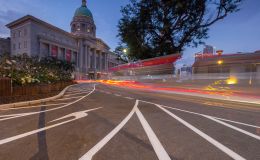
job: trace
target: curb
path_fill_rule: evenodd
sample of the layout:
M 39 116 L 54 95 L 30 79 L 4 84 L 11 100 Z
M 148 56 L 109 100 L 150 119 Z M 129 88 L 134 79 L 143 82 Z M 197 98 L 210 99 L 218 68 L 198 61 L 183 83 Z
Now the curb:
M 15 103 L 7 104 L 0 105 L 0 109 L 4 109 L 13 108 L 21 107 L 29 105 L 34 105 L 47 102 L 60 98 L 63 96 L 64 96 L 65 92 L 71 87 L 79 84 L 74 84 L 69 86 L 68 86 L 61 91 L 58 95 L 52 97 L 36 100 L 31 101 L 19 102 Z

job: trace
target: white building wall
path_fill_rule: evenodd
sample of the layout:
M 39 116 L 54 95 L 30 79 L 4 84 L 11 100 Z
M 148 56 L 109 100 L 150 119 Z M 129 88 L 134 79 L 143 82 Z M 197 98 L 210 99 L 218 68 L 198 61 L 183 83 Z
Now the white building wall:
M 28 22 L 22 25 L 17 26 L 16 28 L 12 28 L 10 31 L 11 41 L 11 53 L 12 55 L 16 55 L 26 53 L 30 56 L 31 56 L 31 49 L 30 51 L 31 45 L 31 32 L 30 27 L 31 29 L 31 24 L 32 23 Z
M 31 50 L 34 55 L 40 54 L 39 53 L 39 43 L 38 36 L 41 35 L 46 37 L 52 41 L 56 43 L 59 43 L 66 44 L 69 46 L 75 46 L 76 48 L 77 42 L 74 38 L 65 34 L 61 32 L 57 32 L 57 31 L 51 28 L 49 28 L 43 25 L 38 24 L 34 22 L 32 22 L 31 29 L 31 35 L 32 43 Z M 67 47 L 68 50 L 71 47 Z

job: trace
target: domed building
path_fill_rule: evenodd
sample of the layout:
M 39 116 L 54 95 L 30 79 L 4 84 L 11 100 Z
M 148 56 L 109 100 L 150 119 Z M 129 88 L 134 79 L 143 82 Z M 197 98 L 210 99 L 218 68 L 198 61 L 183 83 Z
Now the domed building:
M 44 57 L 51 56 L 63 60 L 69 61 L 75 63 L 76 69 L 75 75 L 76 79 L 97 79 L 107 74 L 108 68 L 110 49 L 108 45 L 100 39 L 96 37 L 96 27 L 92 13 L 87 6 L 86 0 L 82 0 L 81 7 L 77 8 L 74 14 L 70 25 L 71 27 L 71 32 L 65 31 L 59 28 L 30 15 L 25 16 L 6 25 L 10 29 L 11 39 L 11 55 L 14 55 L 26 53 L 30 56 L 37 56 L 41 58 Z

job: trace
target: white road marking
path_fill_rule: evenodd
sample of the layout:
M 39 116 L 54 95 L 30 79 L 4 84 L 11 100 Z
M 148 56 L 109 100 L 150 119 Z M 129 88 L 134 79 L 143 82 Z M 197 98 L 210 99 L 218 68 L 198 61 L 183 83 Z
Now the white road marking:
M 159 160 L 171 160 L 171 159 L 168 154 L 165 150 L 164 148 L 155 134 L 150 126 L 146 120 L 143 115 L 138 108 L 137 106 L 136 111 L 136 113 L 146 133 L 154 149 Z
M 63 96 L 66 97 L 77 95 L 89 93 L 87 92 L 77 92 L 79 93 L 67 94 Z
M 188 113 L 201 116 L 209 116 L 216 119 L 229 122 L 238 124 L 250 127 L 256 128 L 260 128 L 260 126 L 258 126 L 254 125 L 241 122 L 234 121 L 227 119 L 217 117 L 203 114 L 198 113 L 189 111 L 176 108 L 167 106 L 161 105 L 163 107 L 168 108 L 170 109 L 179 111 Z M 140 101 L 155 105 L 160 105 L 155 103 L 154 103 L 140 100 Z
M 115 96 L 120 97 L 122 95 L 118 94 L 114 94 Z
M 213 117 L 213 118 L 224 121 L 228 122 L 242 125 L 255 128 L 260 128 L 260 126 L 253 125 L 240 122 L 230 120 L 216 117 Z
M 33 106 L 23 107 L 14 108 L 0 109 L 1 110 L 5 110 L 3 111 L 10 110 L 15 110 L 26 109 L 37 108 L 46 106 L 47 107 L 51 106 L 64 105 L 68 103 L 56 103 L 58 104 L 54 104 L 42 105 Z
M 54 101 L 58 101 L 67 100 L 81 98 L 85 96 L 76 96 L 74 97 L 62 98 L 54 100 Z
M 139 101 L 136 101 L 133 109 L 132 110 L 122 122 L 120 122 L 120 124 L 115 128 L 106 136 L 100 141 L 92 148 L 85 154 L 78 160 L 91 160 L 94 155 L 114 137 L 123 127 L 129 120 L 133 115 L 135 113 L 135 109 L 138 105 Z
M 211 137 L 204 133 L 187 122 L 174 114 L 171 112 L 167 110 L 161 106 L 156 104 L 156 106 L 162 110 L 175 119 L 187 127 L 200 136 L 219 149 L 225 153 L 232 158 L 236 160 L 246 160 L 245 158 L 239 155 L 233 151 L 222 144 Z
M 117 134 L 124 126 L 130 119 L 133 115 L 135 113 L 136 113 L 147 135 L 157 155 L 159 159 L 160 160 L 170 160 L 170 158 L 165 150 L 161 144 L 153 131 L 146 120 L 145 119 L 138 108 L 139 100 L 136 100 L 135 104 L 131 112 L 126 116 L 124 120 L 120 122 L 120 124 L 115 128 L 106 136 L 100 141 L 92 148 L 78 160 L 91 160 L 96 153 L 100 150 Z
M 58 120 L 60 120 L 71 117 L 75 117 L 73 119 L 69 120 L 59 123 L 46 127 L 35 130 L 28 132 L 15 136 L 1 140 L 0 141 L 0 145 L 2 145 L 19 139 L 35 134 L 39 132 L 40 132 L 51 129 L 52 128 L 69 123 L 85 117 L 88 115 L 87 112 L 93 111 L 101 108 L 94 108 L 96 109 L 92 109 L 78 112 L 72 113 L 68 115 L 57 119 L 50 122 L 60 121 Z
M 86 90 L 77 90 L 73 91 L 68 91 L 64 93 L 66 94 L 72 94 L 82 92 L 86 92 Z
M 227 123 L 221 121 L 210 116 L 203 116 L 209 119 L 225 126 L 235 130 L 242 133 L 254 138 L 258 140 L 260 140 L 260 136 L 258 136 L 249 132 L 234 126 Z
M 42 111 L 35 112 L 23 113 L 17 114 L 1 115 L 0 117 L 7 117 L 9 118 L 0 119 L 0 122 L 3 121 L 16 118 L 28 116 L 38 114 L 45 112 L 48 112 L 64 108 L 69 106 L 80 101 L 85 98 L 92 94 L 95 90 L 95 86 L 94 84 L 93 90 L 91 92 L 84 96 L 79 99 L 76 100 L 63 106 L 59 107 L 46 110 Z
M 127 97 L 123 97 L 130 100 L 133 100 L 135 98 Z
M 260 126 L 257 126 L 244 123 L 240 122 L 233 121 L 221 118 L 216 117 L 203 114 L 192 112 L 176 108 L 165 106 L 163 106 L 163 107 L 171 109 L 180 111 L 188 113 L 197 115 L 205 117 L 212 120 L 212 119 L 211 118 L 216 119 L 216 120 L 220 120 L 229 122 L 238 124 L 242 125 L 256 128 L 260 128 Z M 210 119 L 209 117 L 210 117 L 211 117 Z M 235 130 L 237 130 L 236 128 Z M 246 130 L 245 132 L 247 132 Z
M 207 115 L 194 112 L 184 110 L 176 108 L 160 105 L 160 106 L 171 109 L 192 114 L 201 116 L 214 121 L 223 125 L 230 128 L 247 135 L 251 137 L 256 138 L 258 140 L 260 140 L 260 136 L 256 135 L 244 130 L 229 124 L 221 121 L 219 120 L 224 120 L 228 121 L 230 120 L 222 119 L 220 118 Z M 250 126 L 252 127 L 254 125 L 251 125 L 243 123 L 233 121 L 231 122 L 236 123 L 238 124 Z M 255 126 L 253 127 L 259 128 L 259 126 Z M 155 104 L 154 103 L 152 104 L 157 105 L 159 104 Z

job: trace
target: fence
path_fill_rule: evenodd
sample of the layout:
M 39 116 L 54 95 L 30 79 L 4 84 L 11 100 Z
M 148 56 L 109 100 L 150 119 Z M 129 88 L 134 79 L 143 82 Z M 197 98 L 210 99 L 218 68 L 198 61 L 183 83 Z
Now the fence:
M 0 97 L 7 96 L 11 96 L 11 88 L 12 90 L 11 86 L 12 88 L 11 79 L 7 78 L 0 78 Z
M 20 96 L 33 96 L 37 95 L 48 94 L 54 92 L 60 91 L 66 87 L 67 86 L 72 84 L 74 82 L 60 82 L 53 84 L 39 84 L 35 85 L 19 86 L 14 86 L 13 88 L 13 92 L 11 92 L 11 80 L 9 79 L 0 79 L 0 97 Z

